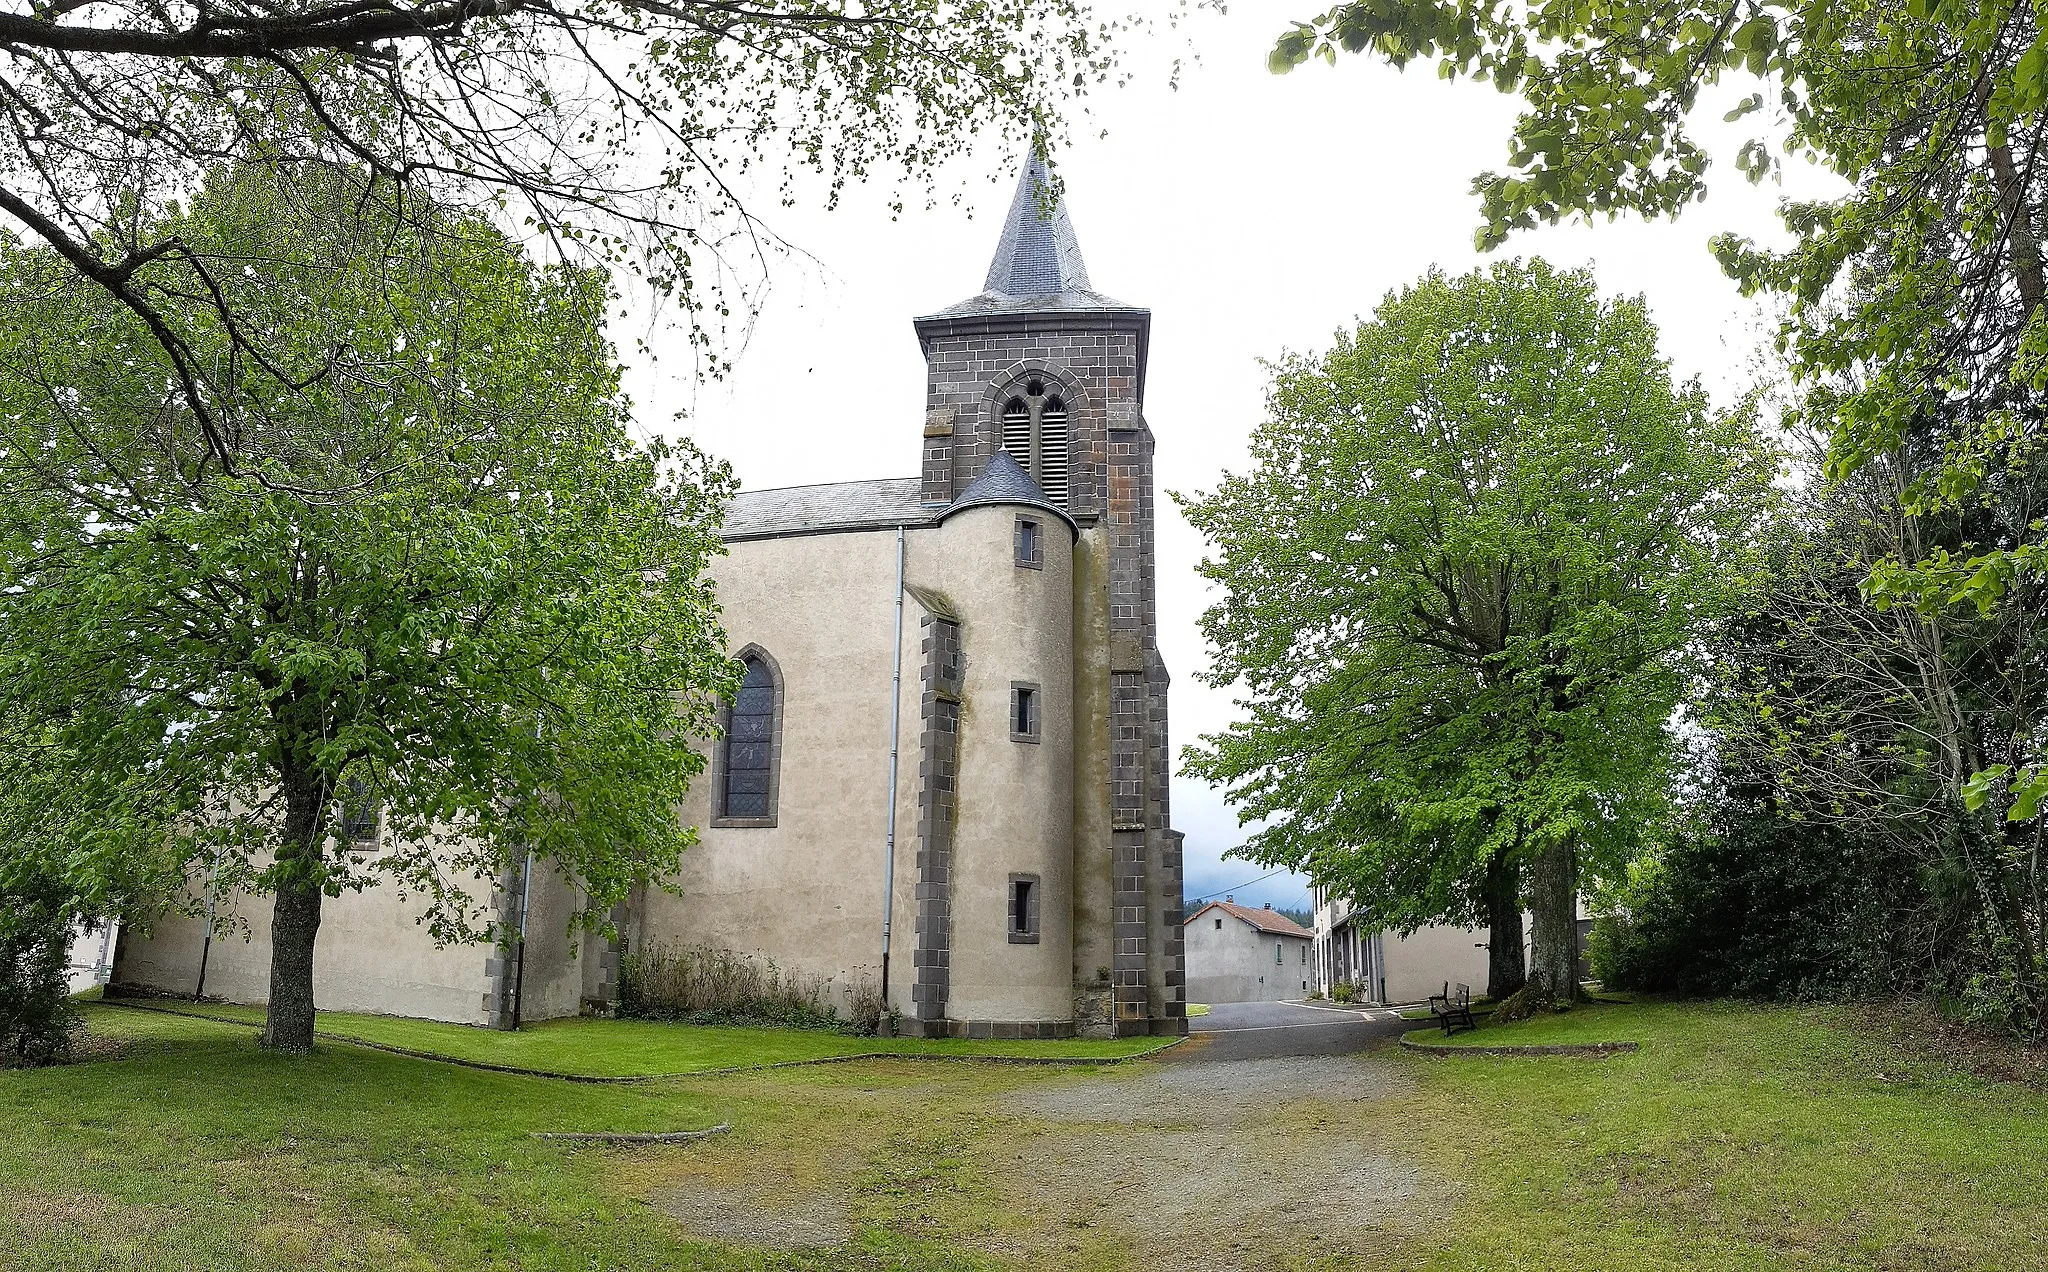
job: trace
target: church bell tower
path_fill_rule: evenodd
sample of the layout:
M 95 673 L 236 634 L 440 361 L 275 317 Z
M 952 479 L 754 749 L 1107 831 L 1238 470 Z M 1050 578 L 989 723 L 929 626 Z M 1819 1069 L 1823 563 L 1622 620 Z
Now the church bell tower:
M 947 506 L 978 479 L 998 452 L 1007 453 L 1079 528 L 1073 570 L 1074 850 L 1072 881 L 1076 1024 L 1122 1033 L 1185 1033 L 1181 836 L 1170 828 L 1168 676 L 1156 642 L 1153 436 L 1143 412 L 1151 313 L 1093 291 L 1068 212 L 1036 156 L 1020 177 L 981 293 L 914 322 L 929 372 L 920 471 L 922 503 Z

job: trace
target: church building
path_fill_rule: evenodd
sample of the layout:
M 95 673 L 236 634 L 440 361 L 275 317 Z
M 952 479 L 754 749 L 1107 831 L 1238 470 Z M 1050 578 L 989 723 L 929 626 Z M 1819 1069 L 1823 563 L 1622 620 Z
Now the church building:
M 701 947 L 760 958 L 824 986 L 829 1006 L 881 990 L 902 1031 L 927 1036 L 1029 1037 L 1185 1032 L 1180 835 L 1169 827 L 1168 675 L 1156 646 L 1153 436 L 1143 415 L 1150 314 L 1092 290 L 1068 213 L 1034 160 L 1019 183 L 981 293 L 913 322 L 927 366 L 925 405 L 888 444 L 917 450 L 914 476 L 742 492 L 722 528 L 730 553 L 712 565 L 725 627 L 746 676 L 681 815 L 702 832 L 670 890 L 648 887 L 616 918 L 625 948 Z M 516 1008 L 529 1021 L 609 1003 L 620 951 L 588 940 L 572 955 L 561 932 L 575 898 L 540 868 L 530 882 L 500 879 L 496 904 L 509 917 L 526 897 L 528 944 L 523 970 L 494 947 L 433 947 L 403 901 L 381 888 L 328 901 L 316 956 L 318 1006 L 495 1024 Z M 165 921 L 146 937 L 122 938 L 115 983 L 189 993 L 203 948 L 197 922 Z M 239 907 L 251 934 L 212 941 L 206 992 L 245 1002 L 267 995 L 268 900 Z

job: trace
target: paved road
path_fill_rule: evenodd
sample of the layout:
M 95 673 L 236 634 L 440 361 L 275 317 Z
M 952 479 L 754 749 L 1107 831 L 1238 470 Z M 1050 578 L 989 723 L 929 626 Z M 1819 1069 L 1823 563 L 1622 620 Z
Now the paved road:
M 1163 1053 L 1160 1058 L 1168 1062 L 1194 1062 L 1344 1054 L 1369 1049 L 1415 1026 L 1401 1020 L 1397 1011 L 1381 1008 L 1353 1010 L 1267 1002 L 1214 1005 L 1207 1015 L 1190 1020 L 1191 1040 Z

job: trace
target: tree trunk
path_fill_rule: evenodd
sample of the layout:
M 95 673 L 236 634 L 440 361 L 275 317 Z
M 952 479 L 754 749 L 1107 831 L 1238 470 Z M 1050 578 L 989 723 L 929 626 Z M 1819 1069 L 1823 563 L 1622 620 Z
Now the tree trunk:
M 270 988 L 262 1046 L 290 1054 L 307 1054 L 312 1048 L 314 1024 L 314 948 L 321 919 L 324 877 L 322 854 L 321 816 L 326 788 L 316 773 L 296 772 L 282 778 L 287 811 L 279 850 L 271 935 L 272 949 Z
M 1483 889 L 1489 933 L 1489 961 L 1486 994 L 1496 1002 L 1521 989 L 1527 980 L 1526 960 L 1523 942 L 1523 915 L 1520 896 L 1521 870 L 1519 861 L 1510 853 L 1496 853 L 1487 863 Z
M 1578 998 L 1577 895 L 1576 843 L 1568 838 L 1542 846 L 1532 861 L 1530 872 L 1531 953 L 1527 989 L 1531 1006 L 1567 1007 Z

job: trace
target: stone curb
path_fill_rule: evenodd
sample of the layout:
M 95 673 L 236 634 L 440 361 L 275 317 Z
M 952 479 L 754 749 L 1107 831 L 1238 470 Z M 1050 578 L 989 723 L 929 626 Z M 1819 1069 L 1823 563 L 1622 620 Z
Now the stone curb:
M 626 1075 L 586 1075 L 534 1069 L 471 1060 L 368 1040 L 353 1036 L 315 1030 L 319 1038 L 408 1057 L 489 1072 L 590 1084 L 619 1085 L 737 1074 L 869 1060 L 898 1060 L 1023 1065 L 1100 1067 L 1156 1056 L 1188 1040 L 1186 1034 L 1155 1050 L 1119 1057 L 1046 1057 L 963 1054 L 957 1055 L 882 1052 L 866 1052 L 798 1060 L 658 1074 Z M 102 1001 L 108 1005 L 252 1028 L 261 1028 L 249 1021 L 206 1013 L 178 1010 L 118 999 Z
M 1407 1051 L 1441 1057 L 1462 1056 L 1485 1056 L 1504 1057 L 1527 1056 L 1572 1056 L 1598 1058 L 1639 1051 L 1640 1043 L 1630 1041 L 1571 1044 L 1464 1046 L 1413 1042 L 1404 1037 L 1399 1040 L 1399 1046 Z
M 584 1142 L 617 1145 L 644 1144 L 668 1144 L 694 1141 L 727 1133 L 730 1129 L 729 1123 L 720 1123 L 706 1129 L 691 1131 L 656 1133 L 558 1132 L 530 1132 L 530 1138 L 555 1141 Z

